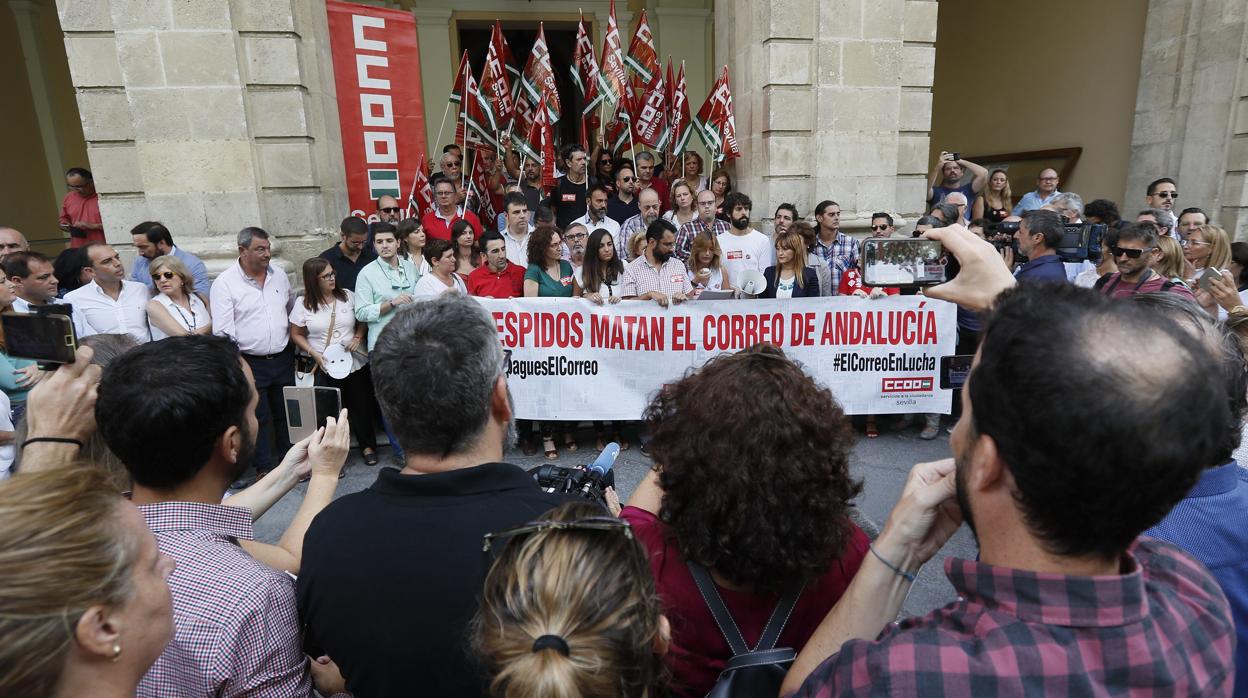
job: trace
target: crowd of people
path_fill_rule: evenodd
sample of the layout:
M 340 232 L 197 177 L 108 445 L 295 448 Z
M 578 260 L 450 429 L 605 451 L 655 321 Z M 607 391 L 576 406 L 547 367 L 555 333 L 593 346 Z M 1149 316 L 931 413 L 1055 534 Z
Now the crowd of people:
M 1115 203 L 1061 192 L 1050 169 L 1016 205 L 1004 174 L 943 153 L 914 235 L 939 242 L 956 274 L 923 290 L 863 286 L 859 240 L 840 229 L 840 205 L 823 200 L 809 223 L 791 203 L 777 206 L 770 233 L 754 228 L 752 200 L 690 153 L 670 178 L 649 153 L 627 161 L 569 146 L 558 186 L 543 197 L 531 164 L 483 157 L 498 191 L 464 191 L 460 154 L 448 147 L 432 177 L 436 208 L 419 220 L 389 196 L 378 200 L 375 220 L 344 219 L 337 244 L 301 265 L 302 294 L 272 261 L 272 237 L 260 227 L 239 231 L 238 260 L 214 280 L 158 221 L 135 226 L 132 274 L 109 244 L 91 239 L 54 261 L 32 250 L 18 231 L 0 226 L 0 307 L 28 313 L 67 303 L 81 343 L 74 362 L 52 370 L 0 352 L 11 475 L 0 483 L 0 635 L 0 695 L 457 696 L 703 696 L 741 671 L 748 648 L 776 649 L 773 694 L 797 696 L 1039 694 L 1248 695 L 1248 562 L 1244 526 L 1248 479 L 1237 455 L 1248 401 L 1248 308 L 1241 296 L 1248 256 L 1197 208 L 1173 214 L 1178 185 L 1166 178 L 1151 184 L 1137 220 L 1124 222 Z M 516 420 L 494 320 L 470 296 L 584 298 L 593 303 L 683 303 L 713 292 L 719 297 L 885 296 L 917 292 L 958 305 L 958 352 L 976 355 L 949 429 L 952 458 L 915 466 L 882 530 L 863 530 L 852 510 L 865 485 L 849 473 L 855 432 L 833 395 L 779 349 L 765 344 L 714 359 L 653 396 L 639 425 L 654 466 L 623 504 L 609 489 L 605 503 L 547 492 L 504 454 L 535 431 L 547 458 L 579 446 L 569 425 Z M 894 623 L 918 572 L 964 523 L 976 538 L 978 559 L 944 562 L 958 600 L 925 616 Z M 282 388 L 298 382 L 339 388 L 345 409 L 308 437 L 290 444 Z M 388 437 L 393 461 L 367 490 L 335 498 L 352 439 L 368 465 L 380 463 L 378 425 Z M 308 483 L 296 513 L 273 546 L 254 541 L 253 523 L 301 480 Z M 1104 224 L 1099 259 L 1059 257 L 1067 224 Z M 896 237 L 898 220 L 885 211 L 871 216 L 871 236 Z M 330 349 L 351 357 L 344 378 L 326 371 Z M 625 424 L 593 424 L 599 447 Z M 750 271 L 767 282 L 758 294 L 741 291 Z M 923 437 L 940 429 L 940 415 L 923 415 Z M 495 197 L 489 218 L 472 210 L 484 196 Z

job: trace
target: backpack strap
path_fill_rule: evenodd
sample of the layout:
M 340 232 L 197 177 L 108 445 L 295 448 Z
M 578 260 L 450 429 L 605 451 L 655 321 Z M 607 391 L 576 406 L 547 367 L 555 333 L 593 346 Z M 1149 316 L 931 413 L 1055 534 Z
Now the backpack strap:
M 1105 274 L 1098 278 L 1093 287 L 1093 289 L 1098 291 L 1102 289 L 1113 275 L 1113 273 L 1111 272 Z
M 707 569 L 697 563 L 689 562 L 688 567 L 701 594 L 734 656 L 748 653 L 775 649 L 774 648 L 805 586 L 795 587 L 783 596 L 767 623 L 756 647 L 750 650 L 718 591 Z

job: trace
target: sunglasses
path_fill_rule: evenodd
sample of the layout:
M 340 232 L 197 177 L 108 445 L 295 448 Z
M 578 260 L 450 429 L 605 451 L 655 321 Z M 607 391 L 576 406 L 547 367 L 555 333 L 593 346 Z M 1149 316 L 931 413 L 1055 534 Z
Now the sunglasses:
M 1143 254 L 1156 248 L 1139 249 L 1123 248 L 1116 246 L 1111 246 L 1110 251 L 1114 257 L 1125 256 L 1131 259 L 1137 259 Z
M 883 231 L 890 227 L 886 224 L 884 225 L 872 225 L 870 230 L 877 231 Z
M 163 279 L 164 280 L 170 280 L 178 276 L 172 272 L 166 271 L 164 272 L 159 272 L 151 274 L 154 281 Z
M 398 207 L 389 207 L 385 208 L 378 209 L 382 212 L 389 213 L 398 213 L 401 209 Z
M 631 182 L 636 181 L 636 177 L 623 177 L 622 176 L 621 181 L 626 182 Z
M 1163 191 L 1161 192 L 1157 192 L 1156 196 L 1166 199 L 1171 199 L 1178 200 L 1178 192 Z
M 627 539 L 632 539 L 633 535 L 629 523 L 621 519 L 603 516 L 604 517 L 589 517 L 572 521 L 540 521 L 532 522 L 498 532 L 486 533 L 483 537 L 482 552 L 489 553 L 495 542 L 548 530 L 561 531 L 575 530 L 586 531 L 621 531 Z

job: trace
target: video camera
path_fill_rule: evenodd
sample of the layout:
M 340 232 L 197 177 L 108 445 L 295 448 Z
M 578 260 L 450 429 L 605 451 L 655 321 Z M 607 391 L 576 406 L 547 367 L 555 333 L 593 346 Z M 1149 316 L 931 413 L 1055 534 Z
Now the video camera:
M 1098 264 L 1101 260 L 1102 242 L 1107 226 L 1103 224 L 1077 223 L 1066 223 L 1064 227 L 1064 233 L 1056 251 L 1062 262 L 1075 263 L 1086 261 Z M 1021 254 L 1014 236 L 1020 225 L 1019 221 L 992 223 L 985 230 L 985 238 L 999 250 L 1009 247 L 1014 251 L 1015 261 L 1019 263 L 1027 262 L 1027 258 Z
M 595 461 L 587 466 L 564 466 L 544 464 L 527 471 L 544 491 L 552 493 L 578 494 L 588 500 L 606 507 L 606 488 L 614 486 L 614 476 L 612 467 L 620 452 L 619 443 L 610 442 Z

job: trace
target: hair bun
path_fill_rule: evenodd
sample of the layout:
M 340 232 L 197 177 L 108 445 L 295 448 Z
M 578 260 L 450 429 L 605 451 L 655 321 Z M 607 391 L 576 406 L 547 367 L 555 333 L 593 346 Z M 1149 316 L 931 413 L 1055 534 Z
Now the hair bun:
M 561 653 L 565 657 L 570 655 L 570 649 L 566 641 L 561 636 L 547 634 L 536 638 L 532 647 L 532 651 L 536 653 L 545 649 L 554 649 Z

